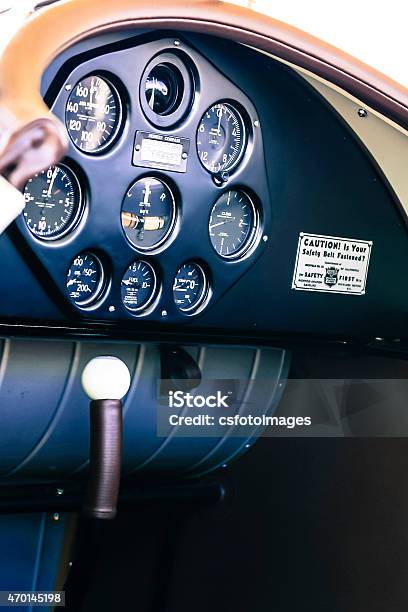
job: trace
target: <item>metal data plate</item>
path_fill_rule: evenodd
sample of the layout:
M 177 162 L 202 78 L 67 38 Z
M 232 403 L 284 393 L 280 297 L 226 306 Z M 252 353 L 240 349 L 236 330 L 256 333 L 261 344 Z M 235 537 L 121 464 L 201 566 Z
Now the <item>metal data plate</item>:
M 133 156 L 133 165 L 138 166 L 171 171 L 183 173 L 186 172 L 190 143 L 189 139 L 176 136 L 145 132 L 146 131 L 137 131 L 135 137 Z

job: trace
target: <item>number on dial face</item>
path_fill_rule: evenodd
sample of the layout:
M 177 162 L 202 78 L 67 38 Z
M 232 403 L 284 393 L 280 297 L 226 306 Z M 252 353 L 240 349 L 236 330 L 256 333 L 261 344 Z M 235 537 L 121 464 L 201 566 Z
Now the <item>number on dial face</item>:
M 130 311 L 135 312 L 146 309 L 155 297 L 157 281 L 155 273 L 151 265 L 144 261 L 136 261 L 127 269 L 123 277 L 121 285 L 121 295 L 124 306 Z
M 236 167 L 241 159 L 245 149 L 246 139 L 245 126 L 242 118 L 238 111 L 231 105 L 226 103 L 218 103 L 209 108 L 204 114 L 200 122 L 197 133 L 197 150 L 200 161 L 205 168 L 212 173 L 216 174 L 225 171 L 229 171 Z
M 209 223 L 209 234 L 212 245 L 218 254 L 225 258 L 234 258 L 238 257 L 249 248 L 254 238 L 257 227 L 257 217 L 256 210 L 252 201 L 247 194 L 242 191 L 236 190 L 231 190 L 222 194 L 216 202 L 211 212 Z
M 192 263 L 185 263 L 178 271 L 175 277 L 173 287 L 173 295 L 176 306 L 183 312 L 190 312 L 197 309 L 202 303 L 206 294 L 207 283 L 205 275 L 202 269 L 198 264 Z
M 69 136 L 77 148 L 87 153 L 98 153 L 105 149 L 114 142 L 121 123 L 121 104 L 119 96 L 114 87 L 104 79 L 96 75 L 91 75 L 77 83 L 70 94 L 66 105 L 65 120 Z
M 85 252 L 77 256 L 72 262 L 67 274 L 66 288 L 69 296 L 72 302 L 79 306 L 89 305 L 97 301 L 102 292 L 104 284 L 104 275 L 102 265 L 99 259 L 91 253 Z
M 26 204 L 23 215 L 28 228 L 36 236 L 44 240 L 53 240 L 61 237 L 70 231 L 78 220 L 81 210 L 81 192 L 78 180 L 73 172 L 67 167 L 63 165 L 58 165 L 49 168 L 37 174 L 28 181 L 24 190 L 24 197 Z

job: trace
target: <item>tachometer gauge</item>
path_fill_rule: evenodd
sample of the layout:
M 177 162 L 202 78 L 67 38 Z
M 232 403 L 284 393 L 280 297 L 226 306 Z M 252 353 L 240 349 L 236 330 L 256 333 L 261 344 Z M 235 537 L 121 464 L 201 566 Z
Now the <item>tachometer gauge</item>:
M 205 274 L 201 266 L 195 263 L 185 263 L 177 272 L 174 280 L 173 289 L 173 295 L 175 303 L 179 310 L 186 313 L 196 311 L 203 302 L 208 292 L 208 286 Z
M 176 210 L 175 201 L 172 191 L 164 181 L 151 177 L 145 177 L 135 182 L 130 188 L 123 200 L 121 218 L 123 229 L 130 243 L 139 249 L 146 250 L 156 248 L 164 242 L 172 230 L 175 222 Z
M 240 114 L 231 104 L 225 103 L 218 103 L 209 108 L 202 117 L 197 132 L 197 150 L 199 158 L 203 166 L 212 173 L 215 174 L 225 171 L 230 171 L 237 166 L 240 161 L 245 150 L 246 142 L 246 132 L 244 122 Z
M 218 254 L 224 258 L 230 259 L 239 257 L 251 247 L 256 237 L 259 224 L 259 217 L 254 204 L 250 197 L 244 192 L 240 190 L 230 190 L 222 194 L 213 207 L 210 217 L 209 224 L 209 232 L 211 243 Z
M 77 256 L 71 264 L 67 274 L 66 286 L 69 297 L 73 303 L 79 306 L 88 306 L 96 302 L 101 295 L 105 285 L 103 267 L 98 257 L 89 252 L 84 252 Z
M 78 82 L 73 88 L 69 96 L 66 107 L 65 116 L 66 127 L 69 135 L 75 146 L 83 152 L 94 154 L 102 151 L 113 143 L 118 133 L 122 119 L 122 108 L 119 95 L 113 85 L 103 78 L 96 75 L 91 75 Z
M 37 237 L 43 240 L 54 240 L 65 235 L 78 223 L 82 210 L 82 201 L 80 184 L 74 173 L 64 165 L 60 164 L 49 168 L 37 174 L 28 181 L 24 190 L 25 207 L 23 215 L 28 229 Z
M 124 306 L 129 310 L 133 312 L 138 312 L 147 308 L 151 303 L 156 295 L 157 281 L 156 275 L 152 266 L 147 262 L 139 260 L 131 264 L 126 271 L 121 282 L 121 295 Z

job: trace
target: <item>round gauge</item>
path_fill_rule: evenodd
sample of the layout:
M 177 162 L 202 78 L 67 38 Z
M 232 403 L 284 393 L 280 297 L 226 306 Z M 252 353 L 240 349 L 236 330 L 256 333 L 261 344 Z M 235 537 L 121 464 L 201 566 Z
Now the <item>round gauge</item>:
M 148 105 L 153 112 L 159 115 L 167 115 L 173 112 L 179 104 L 182 97 L 184 88 L 182 75 L 176 66 L 166 63 L 161 63 L 152 67 L 151 71 L 147 75 L 145 81 L 145 96 Z
M 200 265 L 193 263 L 185 263 L 177 272 L 174 280 L 173 289 L 173 295 L 175 303 L 179 310 L 186 313 L 197 310 L 207 295 L 207 281 L 203 270 Z
M 225 258 L 237 258 L 250 248 L 256 235 L 259 223 L 258 213 L 251 199 L 245 192 L 238 190 L 230 190 L 222 194 L 216 202 L 211 212 L 209 223 L 209 234 L 212 245 L 219 255 Z
M 171 190 L 164 181 L 151 177 L 145 177 L 137 181 L 131 186 L 122 203 L 121 220 L 124 231 L 130 243 L 139 249 L 146 250 L 156 248 L 164 242 L 172 230 L 175 222 L 176 211 L 175 200 Z
M 231 104 L 225 103 L 219 103 L 210 107 L 203 115 L 200 122 L 197 133 L 197 150 L 199 158 L 203 166 L 214 175 L 224 171 L 229 171 L 236 167 L 241 159 L 245 149 L 246 143 L 246 131 L 244 122 L 240 114 Z
M 79 306 L 87 306 L 97 301 L 103 291 L 104 285 L 104 274 L 102 265 L 98 257 L 89 252 L 84 252 L 77 256 L 72 262 L 68 271 L 67 276 L 66 287 L 70 298 L 72 302 Z
M 147 262 L 139 260 L 131 264 L 126 271 L 121 282 L 121 295 L 124 306 L 130 311 L 135 312 L 146 309 L 148 305 L 152 302 L 156 294 L 157 281 L 155 272 L 152 266 Z
M 28 229 L 37 237 L 44 240 L 54 240 L 66 234 L 75 226 L 79 219 L 82 211 L 82 201 L 80 185 L 76 176 L 69 168 L 62 164 L 53 166 L 37 174 L 28 181 L 24 190 L 25 209 L 23 215 Z
M 118 93 L 111 83 L 97 75 L 91 75 L 78 82 L 72 90 L 67 101 L 65 116 L 66 127 L 70 137 L 76 147 L 84 152 L 93 154 L 101 152 L 114 142 L 121 124 L 122 116 L 121 102 Z

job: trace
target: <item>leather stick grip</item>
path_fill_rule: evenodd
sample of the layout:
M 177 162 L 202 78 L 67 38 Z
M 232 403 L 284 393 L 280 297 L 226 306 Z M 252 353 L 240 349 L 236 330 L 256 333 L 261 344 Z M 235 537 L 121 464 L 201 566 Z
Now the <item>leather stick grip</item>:
M 93 400 L 90 404 L 90 465 L 87 495 L 84 512 L 89 518 L 112 519 L 116 516 L 118 495 L 120 482 L 122 443 L 122 402 L 118 400 Z

